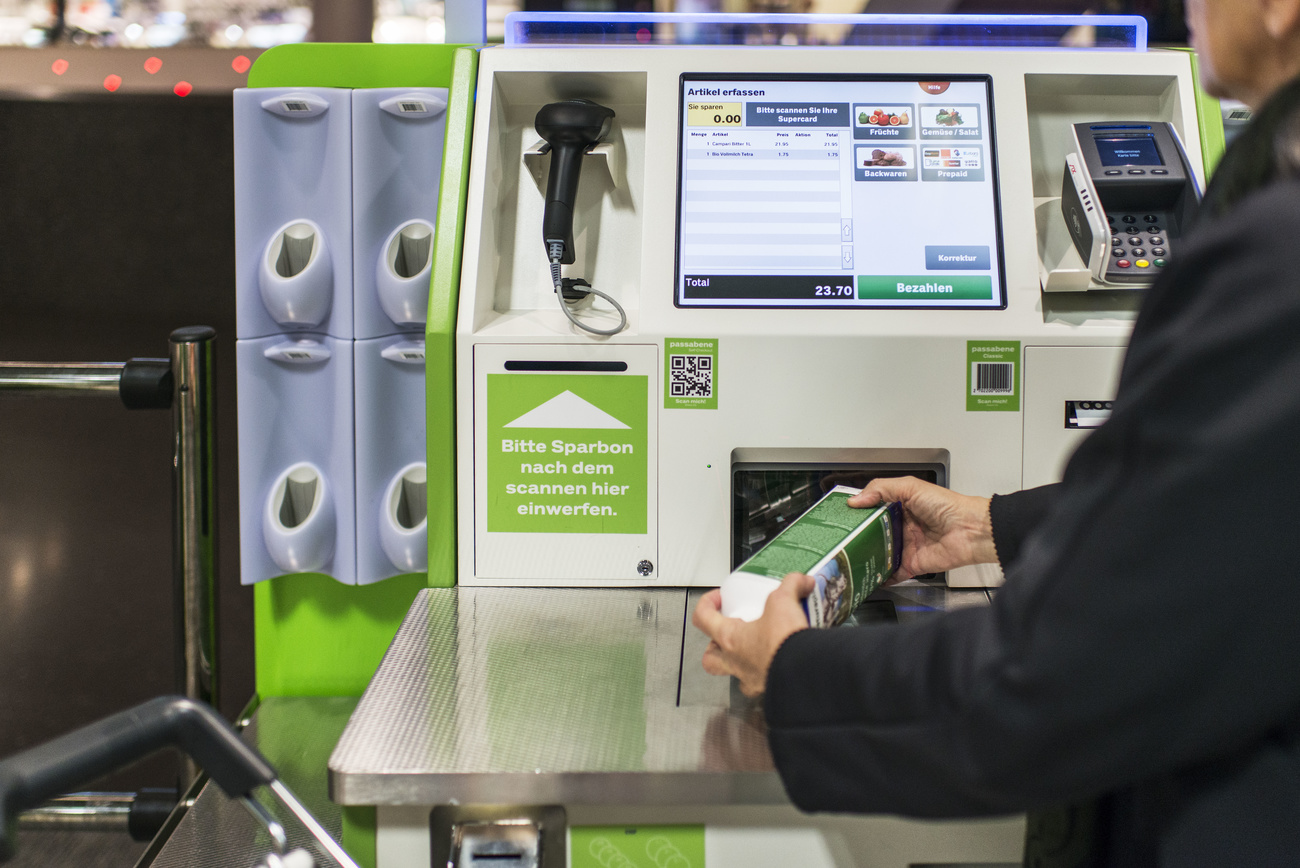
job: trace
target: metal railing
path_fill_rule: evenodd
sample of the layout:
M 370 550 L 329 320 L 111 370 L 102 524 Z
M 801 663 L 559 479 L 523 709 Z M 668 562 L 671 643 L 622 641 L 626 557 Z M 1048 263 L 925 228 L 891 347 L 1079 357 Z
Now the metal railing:
M 173 589 L 177 628 L 176 633 L 177 689 L 186 696 L 216 707 L 218 698 L 218 635 L 216 617 L 216 548 L 217 532 L 215 463 L 216 459 L 214 329 L 202 326 L 177 329 L 170 334 L 170 359 L 139 358 L 124 362 L 60 363 L 0 361 L 0 396 L 118 397 L 128 409 L 171 409 L 173 430 Z M 187 759 L 181 782 L 183 792 L 198 775 L 197 767 Z M 95 811 L 65 812 L 65 816 L 92 816 Z

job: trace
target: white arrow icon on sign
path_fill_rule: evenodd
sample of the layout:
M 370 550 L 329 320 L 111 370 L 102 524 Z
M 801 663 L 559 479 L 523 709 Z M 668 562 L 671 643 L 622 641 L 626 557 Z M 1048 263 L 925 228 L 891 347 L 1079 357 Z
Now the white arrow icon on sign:
M 558 395 L 503 426 L 507 428 L 588 429 L 631 429 L 626 424 L 570 391 L 566 390 Z

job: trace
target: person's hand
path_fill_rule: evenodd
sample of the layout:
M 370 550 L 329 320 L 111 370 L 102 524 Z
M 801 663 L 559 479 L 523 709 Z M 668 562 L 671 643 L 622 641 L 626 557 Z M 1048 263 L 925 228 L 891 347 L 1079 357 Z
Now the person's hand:
M 703 655 L 703 668 L 712 675 L 735 675 L 744 694 L 753 697 L 764 693 L 769 668 L 777 650 L 790 634 L 809 627 L 801 602 L 815 588 L 815 580 L 806 575 L 791 572 L 767 599 L 762 617 L 750 623 L 721 615 L 721 592 L 717 588 L 704 595 L 693 614 L 692 623 L 712 640 Z
M 850 506 L 858 508 L 873 507 L 885 502 L 900 501 L 904 515 L 902 564 L 889 583 L 924 574 L 939 572 L 970 564 L 996 562 L 997 558 L 993 543 L 988 498 L 968 496 L 912 477 L 876 479 L 847 501 Z

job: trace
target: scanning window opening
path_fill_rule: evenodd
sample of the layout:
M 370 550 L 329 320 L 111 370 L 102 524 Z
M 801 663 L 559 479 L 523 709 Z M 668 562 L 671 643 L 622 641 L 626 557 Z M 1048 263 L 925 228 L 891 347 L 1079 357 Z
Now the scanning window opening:
M 313 228 L 305 223 L 297 223 L 285 230 L 280 237 L 280 248 L 276 261 L 276 271 L 280 277 L 289 278 L 301 273 L 310 262 L 315 248 L 316 234 Z
M 300 525 L 310 516 L 316 501 L 319 484 L 319 478 L 310 468 L 302 467 L 292 471 L 286 479 L 284 492 L 279 514 L 280 521 L 283 526 L 291 529 Z

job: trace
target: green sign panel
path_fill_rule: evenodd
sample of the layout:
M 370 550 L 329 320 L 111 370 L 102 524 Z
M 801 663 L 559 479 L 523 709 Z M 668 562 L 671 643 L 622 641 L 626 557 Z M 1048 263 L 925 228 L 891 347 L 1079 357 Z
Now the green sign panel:
M 968 354 L 966 367 L 967 395 L 966 411 L 1020 411 L 1019 383 L 1020 379 L 1020 342 L 1000 340 L 967 341 Z
M 688 338 L 665 338 L 665 409 L 717 409 L 718 339 Z
M 648 377 L 641 375 L 493 374 L 487 375 L 487 528 L 489 532 L 643 534 L 647 532 L 648 428 Z
M 869 276 L 858 276 L 858 299 L 863 300 L 904 300 L 987 301 L 993 298 L 992 277 L 985 275 L 935 275 Z
M 654 825 L 633 827 L 613 826 L 575 826 L 570 829 L 570 868 L 705 868 L 705 852 L 704 847 L 705 827 L 701 825 Z

